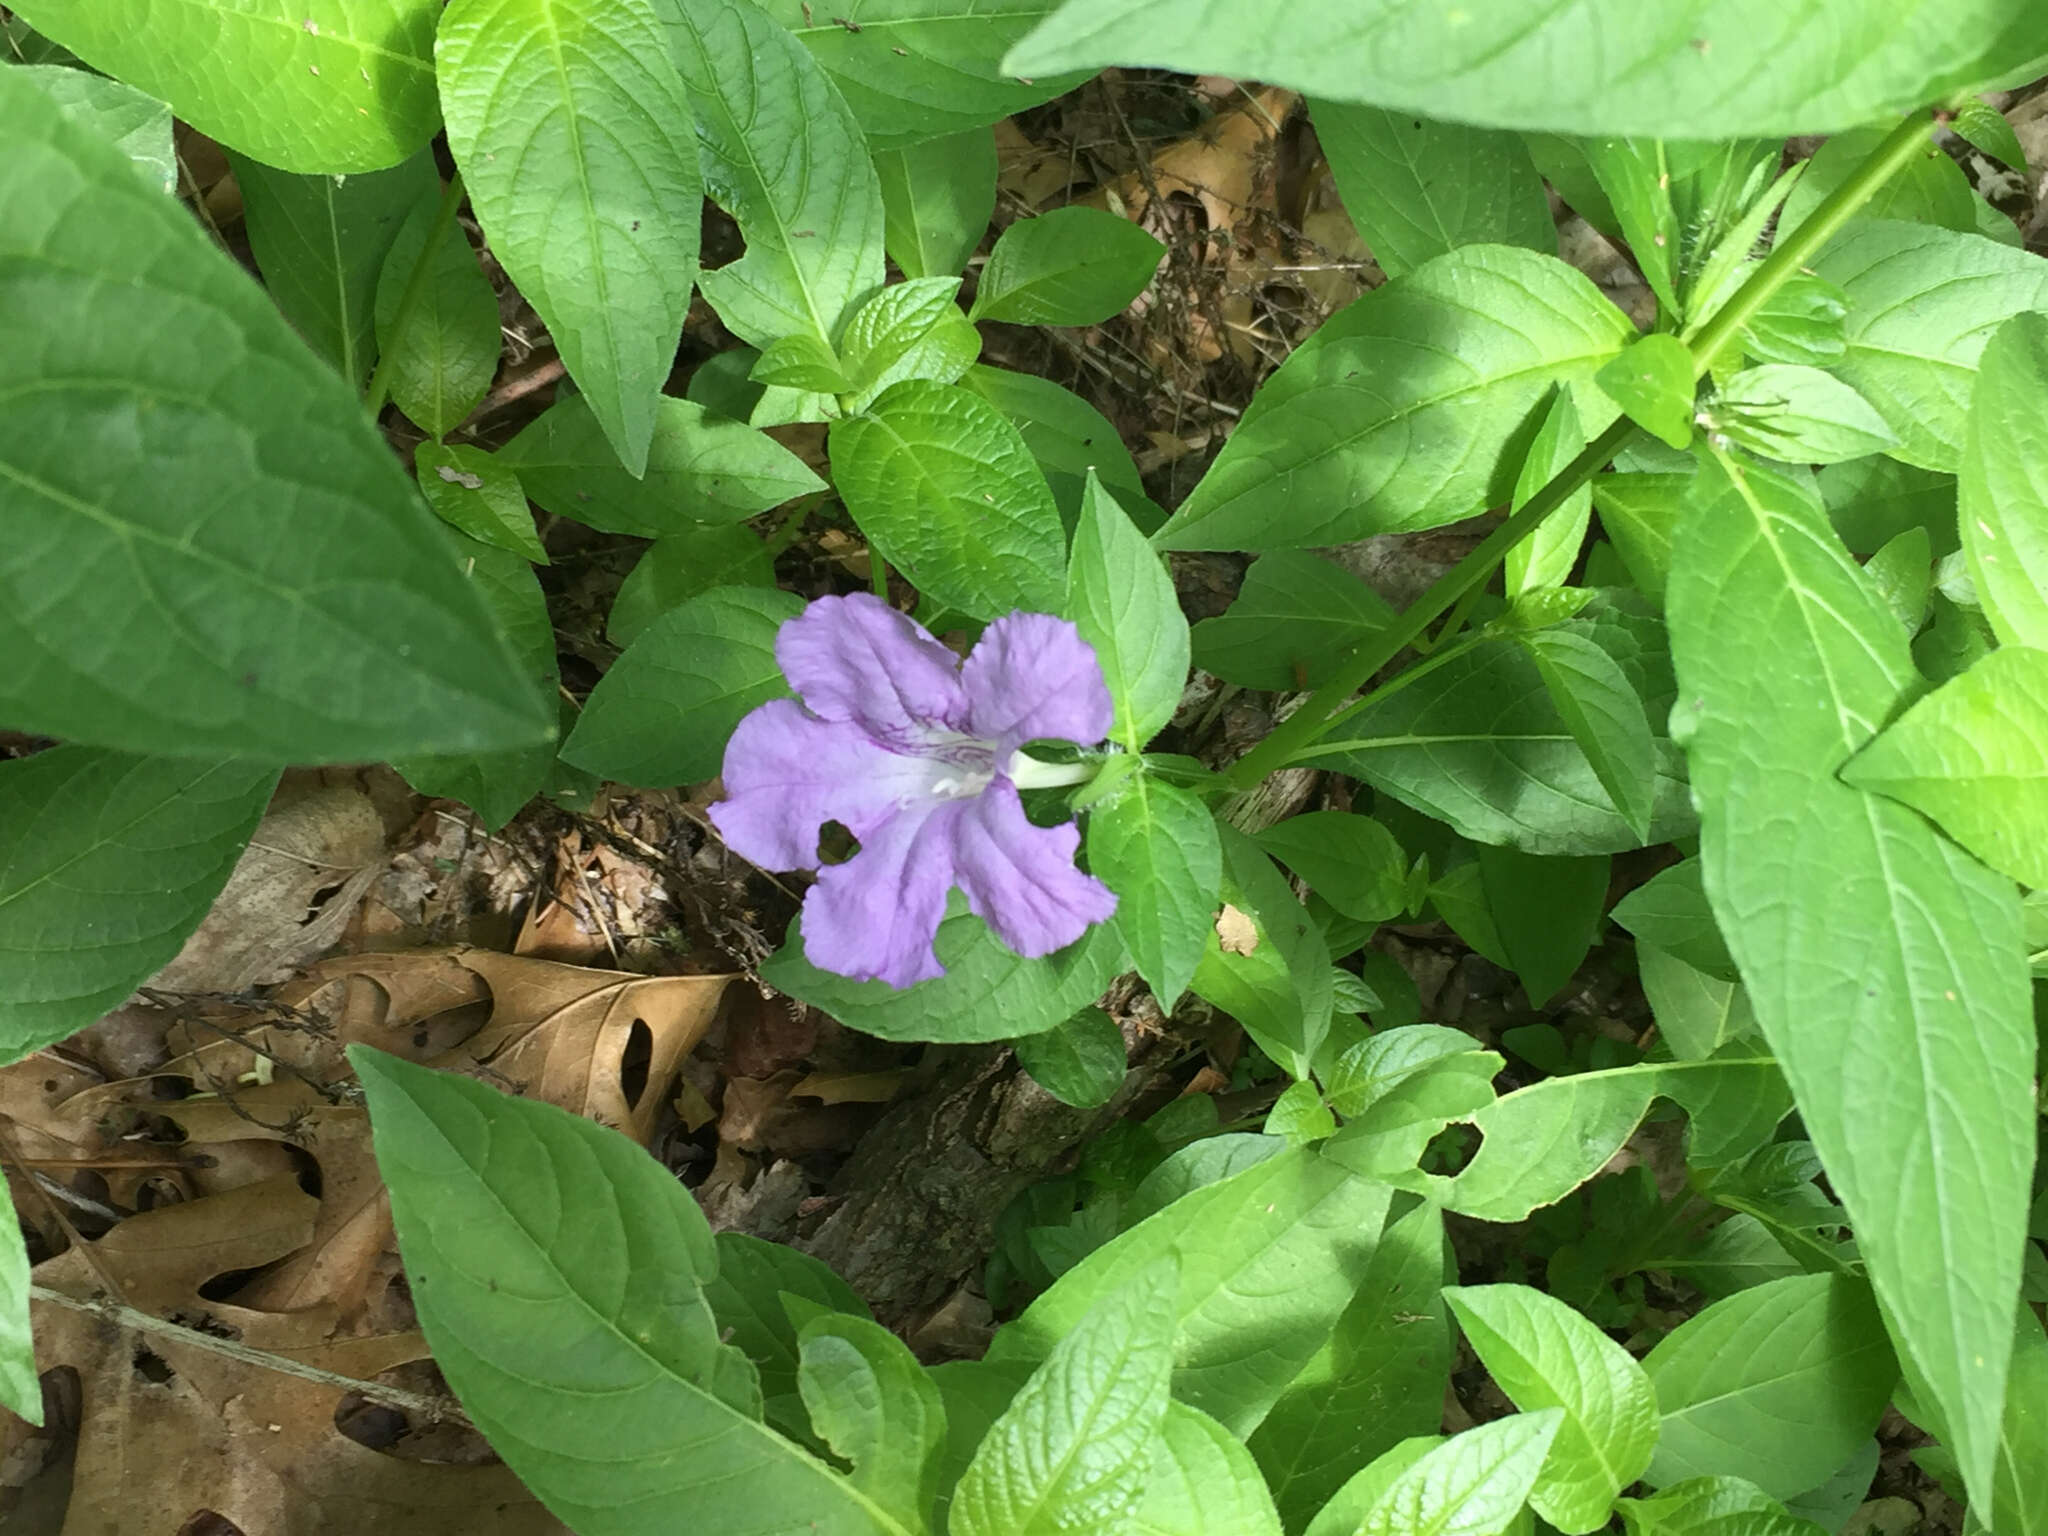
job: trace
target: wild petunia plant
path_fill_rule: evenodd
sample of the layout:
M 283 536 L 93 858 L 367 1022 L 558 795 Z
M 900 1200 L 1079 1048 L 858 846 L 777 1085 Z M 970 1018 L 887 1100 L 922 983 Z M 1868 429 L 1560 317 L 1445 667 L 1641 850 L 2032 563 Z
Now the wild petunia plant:
M 783 943 L 751 979 L 873 1036 L 946 1045 L 1011 1040 L 1035 1081 L 1073 1105 L 1126 1104 L 1129 1039 L 1173 1029 L 1223 1089 L 1148 1103 L 985 1224 L 1001 1322 L 983 1359 L 924 1364 L 815 1258 L 709 1226 L 675 1174 L 606 1126 L 355 1045 L 418 1322 L 464 1409 L 539 1500 L 576 1531 L 1393 1536 L 1446 1531 L 1808 1536 L 1845 1529 L 1868 1494 L 1943 1486 L 1973 1532 L 2048 1531 L 2048 1348 L 2035 1011 L 2048 960 L 2048 266 L 1986 192 L 2031 177 L 2048 17 L 2029 0 L 1743 4 L 1416 7 L 1397 0 L 861 0 L 840 17 L 798 0 L 308 0 L 284 19 L 229 0 L 19 0 L 0 73 L 0 929 L 0 1049 L 21 1060 L 92 1024 L 170 960 L 220 891 L 287 765 L 381 762 L 496 829 L 537 798 L 723 783 L 707 815 L 735 862 L 813 874 Z M 1262 81 L 1297 92 L 1378 283 L 1297 336 L 1170 509 L 1095 406 L 1051 380 L 982 359 L 994 326 L 1097 327 L 1147 293 L 1166 253 L 1120 198 L 1011 219 L 979 261 L 1000 185 L 996 128 L 1114 67 Z M 564 670 L 542 577 L 562 530 L 647 544 L 609 607 L 602 679 Z M 502 313 L 469 228 L 551 338 L 567 380 L 546 408 L 490 416 Z M 1513 978 L 1514 1024 L 1474 1026 L 1398 960 L 1422 934 Z M 229 153 L 257 285 L 170 191 L 196 132 Z M 39 1412 L 27 1248 L 0 1227 L 0 1402 Z M 1398 601 L 1357 576 L 1391 537 L 1440 531 L 1451 553 Z M 1513 1411 L 1442 1434 L 1458 1336 Z M 818 532 L 866 559 L 863 594 L 784 560 Z M 1594 279 L 1560 256 L 1553 198 L 1611 251 Z M 1190 556 L 1231 590 L 1191 626 Z M 701 270 L 708 197 L 741 254 Z M 1615 993 L 1640 994 L 1645 1029 L 1593 1028 Z

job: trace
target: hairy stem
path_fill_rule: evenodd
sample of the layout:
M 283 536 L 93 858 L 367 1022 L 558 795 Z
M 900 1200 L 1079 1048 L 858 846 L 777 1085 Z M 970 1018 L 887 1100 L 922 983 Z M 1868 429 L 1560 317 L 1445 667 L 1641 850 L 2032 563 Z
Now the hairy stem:
M 1596 474 L 1637 429 L 1626 417 L 1620 418 L 1384 629 L 1369 640 L 1293 714 L 1228 770 L 1231 785 L 1243 791 L 1296 759 L 1347 713 L 1346 701 L 1425 632 L 1435 620 L 1483 584 L 1507 553 Z M 1722 352 L 1778 289 L 1788 282 L 1886 181 L 1908 164 L 1924 145 L 1930 122 L 1929 110 L 1912 113 L 1766 258 L 1690 343 L 1697 376 L 1703 376 Z
M 445 188 L 434 219 L 403 290 L 388 337 L 388 344 L 380 349 L 379 359 L 365 392 L 365 409 L 374 423 L 388 399 L 390 366 L 425 294 L 437 250 L 451 228 L 464 195 L 463 177 L 456 171 Z

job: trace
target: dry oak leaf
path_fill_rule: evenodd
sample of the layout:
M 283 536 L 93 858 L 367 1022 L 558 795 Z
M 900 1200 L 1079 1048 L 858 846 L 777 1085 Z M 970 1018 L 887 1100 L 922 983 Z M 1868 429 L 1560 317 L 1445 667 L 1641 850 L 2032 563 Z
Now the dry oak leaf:
M 349 1388 L 307 1380 L 218 1353 L 198 1341 L 130 1330 L 105 1317 L 37 1300 L 33 1308 L 38 1368 L 77 1371 L 83 1408 L 61 1536 L 174 1536 L 205 1511 L 225 1518 L 247 1536 L 447 1536 L 563 1536 L 563 1530 L 503 1466 L 433 1466 L 379 1454 L 337 1432 L 334 1417 Z M 330 1341 L 325 1309 L 282 1315 L 206 1300 L 198 1288 L 222 1274 L 272 1261 L 302 1245 L 311 1233 L 315 1203 L 288 1178 L 131 1217 L 93 1246 L 134 1306 L 149 1302 L 182 1320 L 233 1331 L 243 1344 L 359 1381 L 427 1355 L 417 1333 Z M 95 1276 L 80 1253 L 66 1252 L 37 1267 L 37 1283 L 82 1297 L 95 1293 Z M 2 1413 L 7 1446 L 19 1449 L 33 1432 Z

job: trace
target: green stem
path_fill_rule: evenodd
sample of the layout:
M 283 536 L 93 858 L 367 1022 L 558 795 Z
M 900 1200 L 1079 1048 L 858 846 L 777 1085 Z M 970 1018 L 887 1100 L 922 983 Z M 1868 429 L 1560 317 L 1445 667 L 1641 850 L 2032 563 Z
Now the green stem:
M 1635 431 L 1633 422 L 1620 418 L 1384 629 L 1374 635 L 1292 715 L 1228 770 L 1233 786 L 1246 790 L 1289 762 L 1324 733 L 1347 699 L 1412 643 L 1468 591 L 1484 582 L 1506 554 L 1597 472 Z
M 1229 781 L 1241 791 L 1293 761 L 1348 713 L 1344 702 L 1428 630 L 1429 625 L 1486 581 L 1505 555 L 1603 467 L 1637 429 L 1625 416 L 1614 423 L 1387 627 L 1369 640 L 1291 716 L 1228 770 Z M 1864 162 L 1781 242 L 1689 343 L 1698 376 L 1703 376 L 1740 331 L 1780 287 L 1798 273 L 1882 185 L 1912 160 L 1925 144 L 1931 113 L 1922 109 L 1902 121 Z
M 1906 166 L 1927 145 L 1932 113 L 1924 110 L 1908 115 L 1877 147 L 1800 225 L 1777 243 L 1737 293 L 1687 341 L 1695 361 L 1696 377 L 1705 376 L 1720 354 L 1785 282 L 1796 276 L 1884 183 Z
M 436 253 L 454 222 L 465 192 L 460 171 L 455 172 L 445 188 L 433 222 L 410 273 L 376 367 L 365 392 L 365 407 L 373 422 L 380 416 L 389 394 L 389 370 L 427 288 Z

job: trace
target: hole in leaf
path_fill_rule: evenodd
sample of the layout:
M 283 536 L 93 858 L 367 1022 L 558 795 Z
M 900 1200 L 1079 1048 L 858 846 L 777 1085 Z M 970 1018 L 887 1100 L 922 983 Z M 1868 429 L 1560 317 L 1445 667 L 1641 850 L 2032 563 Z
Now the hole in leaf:
M 651 1065 L 652 1031 L 643 1020 L 636 1018 L 632 1023 L 621 1057 L 619 1069 L 621 1092 L 629 1109 L 636 1109 L 647 1086 Z

